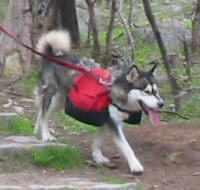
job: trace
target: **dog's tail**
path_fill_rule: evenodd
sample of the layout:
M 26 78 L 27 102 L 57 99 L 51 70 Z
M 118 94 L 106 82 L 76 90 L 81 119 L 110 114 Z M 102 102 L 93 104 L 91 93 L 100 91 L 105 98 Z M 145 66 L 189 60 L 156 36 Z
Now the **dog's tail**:
M 42 37 L 38 40 L 37 49 L 38 51 L 47 54 L 49 54 L 57 56 L 66 54 L 70 54 L 69 53 L 71 49 L 71 39 L 70 35 L 68 31 L 60 30 L 53 30 L 41 36 Z

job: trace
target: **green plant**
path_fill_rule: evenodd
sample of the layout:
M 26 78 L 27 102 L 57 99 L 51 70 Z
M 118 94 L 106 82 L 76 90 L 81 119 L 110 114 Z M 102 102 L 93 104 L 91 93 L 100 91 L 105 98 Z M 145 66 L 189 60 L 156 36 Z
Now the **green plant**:
M 34 164 L 44 167 L 52 167 L 56 169 L 57 170 L 67 169 L 75 167 L 82 166 L 84 163 L 84 159 L 82 158 L 77 150 L 78 149 L 72 148 L 52 147 L 49 147 L 49 148 L 42 150 L 38 150 L 34 152 L 33 151 L 33 156 Z
M 143 184 L 142 183 L 138 183 L 136 189 L 137 190 L 144 190 Z
M 156 44 L 152 44 L 152 45 L 147 44 L 146 40 L 147 36 L 142 36 L 144 37 L 137 38 L 135 41 L 136 50 L 135 53 L 135 59 L 136 63 L 142 66 L 145 66 L 146 64 L 146 63 L 150 62 L 151 55 L 152 56 L 157 56 L 159 53 L 159 49 L 157 45 Z
M 105 176 L 105 174 L 102 178 L 103 181 L 111 184 L 124 184 L 128 182 L 128 181 L 117 176 Z
M 9 133 L 13 135 L 19 134 L 24 135 L 30 136 L 34 134 L 34 131 L 32 122 L 28 119 L 24 117 L 20 116 L 16 116 L 18 117 L 15 117 L 10 121 L 9 126 L 10 130 Z
M 18 85 L 19 89 L 23 89 L 23 94 L 27 96 L 32 97 L 33 95 L 33 90 L 34 90 L 38 80 L 39 71 L 38 70 L 34 70 L 34 71 L 29 74 L 29 75 L 25 77 L 18 83 L 17 82 L 17 87 Z
M 1 122 L 0 123 L 0 134 L 5 132 L 6 128 L 5 124 Z

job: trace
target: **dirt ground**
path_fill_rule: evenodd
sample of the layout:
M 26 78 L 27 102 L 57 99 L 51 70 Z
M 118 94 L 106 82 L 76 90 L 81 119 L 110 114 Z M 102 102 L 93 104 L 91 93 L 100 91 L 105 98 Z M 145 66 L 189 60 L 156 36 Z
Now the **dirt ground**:
M 129 142 L 133 148 L 145 169 L 145 173 L 140 176 L 133 176 L 132 179 L 137 180 L 141 182 L 145 190 L 200 190 L 200 121 L 189 123 L 190 122 L 167 124 L 159 127 L 149 126 L 143 126 L 139 128 L 129 129 L 125 131 Z M 71 135 L 66 138 L 70 139 L 78 147 L 79 147 L 84 157 L 90 159 L 90 148 L 92 139 L 92 135 L 85 134 L 83 135 Z M 113 172 L 120 176 L 127 177 L 127 181 L 131 179 L 131 175 L 129 174 L 128 167 L 124 159 L 120 157 L 111 160 L 119 167 L 111 172 Z M 118 154 L 117 148 L 109 141 L 103 148 L 104 154 L 110 158 Z
M 140 181 L 144 190 L 200 190 L 200 121 L 195 122 L 186 122 L 163 124 L 165 125 L 157 127 L 153 126 L 142 126 L 139 128 L 126 129 L 125 131 L 127 138 L 143 165 L 145 169 L 145 173 L 140 176 L 134 176 L 129 173 L 127 164 L 123 158 L 117 155 L 119 152 L 112 142 L 107 141 L 103 149 L 104 154 L 117 164 L 117 169 L 105 169 L 105 175 L 109 176 L 110 175 L 122 178 L 128 181 Z M 59 135 L 71 141 L 80 151 L 83 156 L 86 160 L 91 160 L 91 143 L 94 135 L 85 133 L 83 134 L 69 134 L 56 126 L 54 128 Z M 1 101 L 0 110 L 5 110 L 2 106 L 9 101 L 6 100 L 11 99 L 16 102 L 17 106 L 21 106 L 25 109 L 25 113 L 32 113 L 36 111 L 33 105 L 33 102 L 28 100 L 16 93 L 10 93 L 6 90 L 0 93 Z M 85 177 L 97 177 L 103 173 L 94 167 L 91 169 L 89 168 L 93 166 L 84 167 L 84 171 L 81 171 L 82 174 L 77 174 L 78 171 L 66 171 L 71 175 L 82 175 Z

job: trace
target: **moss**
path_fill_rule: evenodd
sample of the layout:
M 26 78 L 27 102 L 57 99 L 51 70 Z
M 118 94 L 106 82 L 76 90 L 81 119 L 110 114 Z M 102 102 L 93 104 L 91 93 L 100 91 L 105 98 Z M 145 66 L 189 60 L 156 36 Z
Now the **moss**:
M 33 97 L 33 90 L 35 89 L 38 79 L 39 72 L 38 70 L 34 70 L 34 71 L 29 74 L 29 75 L 25 77 L 18 83 L 17 84 L 17 88 L 18 86 L 20 90 L 22 90 L 24 95 L 29 97 Z
M 20 116 L 14 118 L 10 121 L 9 126 L 10 130 L 9 133 L 13 135 L 19 134 L 21 135 L 30 136 L 34 134 L 34 131 L 32 122 L 28 119 L 24 117 Z
M 114 184 L 124 184 L 128 182 L 128 181 L 117 176 L 105 176 L 101 178 L 103 179 L 102 180 L 107 183 Z
M 69 169 L 74 167 L 78 167 L 83 165 L 84 164 L 84 160 L 80 155 L 78 151 L 74 148 L 68 148 L 54 147 L 50 147 L 44 150 L 38 150 L 36 151 L 32 154 L 34 162 L 35 165 L 45 167 L 52 167 L 56 169 L 56 170 Z

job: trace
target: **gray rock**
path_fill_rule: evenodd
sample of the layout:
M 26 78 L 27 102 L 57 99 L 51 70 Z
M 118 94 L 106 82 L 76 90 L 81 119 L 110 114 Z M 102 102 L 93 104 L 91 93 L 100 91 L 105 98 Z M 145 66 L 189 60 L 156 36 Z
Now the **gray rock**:
M 8 136 L 10 137 L 5 137 L 1 139 L 0 144 L 0 155 L 5 155 L 5 153 L 13 152 L 17 152 L 21 151 L 29 153 L 31 151 L 29 150 L 43 149 L 49 147 L 63 147 L 67 148 L 68 146 L 69 145 L 59 143 L 57 142 L 44 142 L 35 138 L 35 137 L 16 136 Z
M 13 52 L 12 54 L 8 55 L 5 59 L 5 76 L 9 77 L 10 76 L 15 76 L 17 78 L 23 76 L 23 66 L 21 65 L 21 61 L 20 56 L 18 52 Z
M 190 31 L 184 24 L 177 20 L 173 20 L 175 21 L 173 22 L 170 20 L 166 20 L 165 22 L 161 23 L 159 23 L 159 29 L 163 38 L 165 44 L 169 52 L 172 52 L 173 50 L 176 46 L 181 44 L 180 38 L 181 39 L 182 39 L 184 34 L 185 34 L 186 40 L 190 40 L 191 38 L 191 33 Z M 146 26 L 140 27 L 134 30 L 133 33 L 132 32 L 134 38 L 142 37 L 143 38 L 145 43 L 150 45 L 152 44 L 156 44 L 156 41 L 150 25 Z
M 84 178 L 67 177 L 66 175 L 58 176 L 59 175 L 51 176 L 45 176 L 48 178 L 45 182 L 44 180 L 45 180 L 44 176 L 41 176 L 41 179 L 37 178 L 38 174 L 26 174 L 25 178 L 29 178 L 31 180 L 29 181 L 24 180 L 22 177 L 24 177 L 23 174 L 19 174 L 17 182 L 17 184 L 13 183 L 9 184 L 2 181 L 0 183 L 0 189 L 8 190 L 12 189 L 19 190 L 17 189 L 24 190 L 22 189 L 39 190 L 79 190 L 77 189 L 84 190 L 136 190 L 137 188 L 137 183 L 116 184 L 110 184 L 98 182 L 95 182 L 91 180 Z M 3 177 L 0 176 L 1 178 L 5 178 Z
M 17 116 L 19 115 L 16 113 L 0 113 L 0 123 L 5 125 L 8 126 L 8 125 L 11 120 Z

